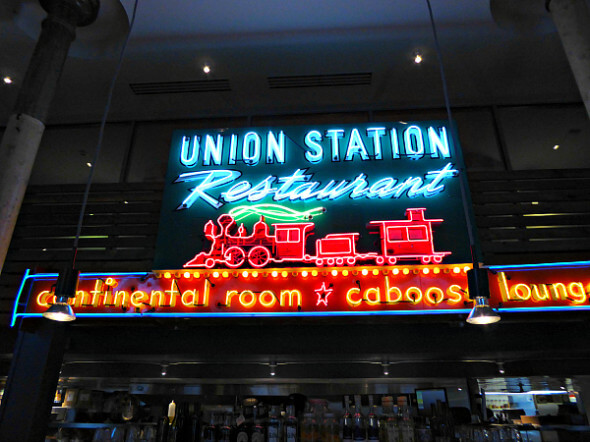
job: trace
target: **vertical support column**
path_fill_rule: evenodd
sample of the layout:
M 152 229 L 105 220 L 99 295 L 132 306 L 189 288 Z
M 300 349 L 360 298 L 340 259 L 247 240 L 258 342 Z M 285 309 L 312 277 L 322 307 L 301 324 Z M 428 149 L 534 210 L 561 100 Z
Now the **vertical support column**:
M 590 118 L 590 14 L 585 0 L 550 0 L 548 7 L 557 29 L 566 54 L 588 114 Z
M 67 332 L 67 325 L 58 322 L 41 319 L 29 319 L 19 332 L 0 410 L 0 441 L 7 442 L 30 442 L 44 441 L 53 401 L 66 346 Z
M 40 142 L 45 127 L 44 123 L 60 77 L 71 42 L 75 39 L 75 27 L 92 23 L 98 14 L 99 0 L 39 0 L 49 16 L 43 21 L 41 33 L 35 48 L 21 87 L 13 115 L 9 119 L 0 147 L 0 224 L 0 274 L 3 266 Z

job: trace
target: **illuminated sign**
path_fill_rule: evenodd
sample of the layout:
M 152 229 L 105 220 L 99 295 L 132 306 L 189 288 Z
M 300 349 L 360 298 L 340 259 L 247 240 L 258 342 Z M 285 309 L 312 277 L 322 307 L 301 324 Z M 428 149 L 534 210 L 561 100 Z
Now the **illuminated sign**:
M 492 267 L 493 272 L 490 276 L 490 288 L 492 296 L 502 308 L 509 308 L 522 311 L 536 310 L 540 307 L 559 310 L 565 307 L 572 307 L 587 308 L 590 291 L 590 263 L 586 262 L 571 263 Z
M 355 248 L 359 254 L 375 252 L 374 238 L 366 227 L 386 229 L 377 223 L 402 219 L 408 208 L 424 208 L 429 218 L 446 220 L 437 227 L 431 254 L 432 262 L 458 263 L 471 261 L 460 188 L 461 172 L 464 168 L 459 148 L 450 135 L 448 122 L 433 121 L 409 123 L 387 123 L 206 130 L 183 130 L 174 132 L 168 166 L 154 268 L 161 269 L 201 266 L 260 267 L 268 265 L 319 264 L 316 258 L 331 253 L 330 243 L 348 247 L 348 253 L 334 253 L 335 258 L 344 257 L 348 265 L 355 265 L 363 258 L 353 260 Z M 274 236 L 275 246 L 283 234 L 298 236 L 303 256 L 297 260 L 274 254 L 270 245 L 240 247 L 237 243 L 239 237 L 254 239 L 261 215 L 273 225 L 260 234 Z M 376 264 L 400 261 L 415 261 L 420 252 L 399 253 L 392 260 L 382 236 L 380 242 L 382 259 L 376 260 Z M 219 232 L 226 238 L 221 255 L 214 249 Z M 218 222 L 233 217 L 232 231 L 219 229 Z M 207 263 L 193 260 L 202 252 L 209 254 Z M 291 234 L 289 223 L 299 224 L 300 232 Z M 440 255 L 433 250 L 449 251 Z M 421 233 L 414 229 L 409 235 Z
M 313 316 L 348 315 L 456 313 L 468 312 L 464 301 L 468 301 L 466 271 L 469 266 L 435 266 L 378 267 L 334 268 L 299 267 L 252 270 L 221 269 L 217 270 L 181 270 L 174 272 L 131 274 L 81 274 L 77 294 L 71 303 L 78 317 L 109 316 L 125 317 L 144 316 L 178 316 L 182 317 L 233 316 Z M 14 317 L 40 315 L 54 302 L 57 274 L 26 274 L 18 298 L 28 297 L 25 311 L 15 310 L 25 299 L 16 299 Z
M 468 314 L 473 304 L 469 299 L 466 273 L 470 265 L 443 265 L 328 267 L 293 267 L 250 269 L 189 269 L 143 273 L 82 273 L 76 296 L 71 303 L 78 317 L 232 317 L 397 315 Z M 590 262 L 542 265 L 490 267 L 490 305 L 501 313 L 544 311 L 576 311 L 590 310 Z M 30 274 L 26 272 L 14 305 L 12 326 L 19 317 L 39 316 L 53 303 L 57 274 Z

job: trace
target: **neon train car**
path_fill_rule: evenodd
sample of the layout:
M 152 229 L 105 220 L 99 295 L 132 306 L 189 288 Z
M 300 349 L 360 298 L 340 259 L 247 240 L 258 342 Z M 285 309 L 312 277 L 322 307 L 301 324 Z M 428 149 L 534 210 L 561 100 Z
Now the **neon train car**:
M 201 251 L 183 267 L 201 267 L 212 268 L 216 265 L 224 265 L 231 268 L 239 268 L 247 261 L 250 266 L 257 268 L 264 267 L 270 263 L 280 263 L 293 262 L 314 264 L 318 266 L 353 265 L 361 261 L 373 261 L 378 265 L 388 264 L 393 265 L 399 260 L 417 260 L 424 264 L 441 262 L 451 252 L 438 252 L 434 251 L 432 225 L 442 223 L 443 219 L 424 219 L 425 208 L 411 208 L 406 210 L 406 220 L 371 221 L 368 225 L 369 231 L 380 235 L 381 253 L 374 252 L 360 253 L 355 249 L 360 233 L 331 233 L 316 240 L 315 255 L 308 254 L 305 249 L 308 237 L 313 234 L 314 223 L 310 222 L 272 224 L 273 234 L 263 216 L 253 226 L 252 233 L 248 233 L 243 223 L 238 227 L 232 215 L 224 214 L 217 219 L 217 225 L 210 220 L 205 224 L 204 230 L 205 236 L 211 243 L 209 251 Z

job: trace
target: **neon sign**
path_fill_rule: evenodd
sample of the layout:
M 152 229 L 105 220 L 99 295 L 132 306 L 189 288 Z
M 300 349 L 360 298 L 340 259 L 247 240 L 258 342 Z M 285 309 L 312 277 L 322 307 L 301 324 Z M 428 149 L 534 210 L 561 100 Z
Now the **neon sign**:
M 447 220 L 438 227 L 433 250 L 430 254 L 432 262 L 439 262 L 440 255 L 434 253 L 435 249 L 453 252 L 443 255 L 445 262 L 468 262 L 470 258 L 459 179 L 463 166 L 460 152 L 450 134 L 447 122 L 434 121 L 410 123 L 377 123 L 352 125 L 204 130 L 183 130 L 174 132 L 168 168 L 154 268 L 179 268 L 193 260 L 197 251 L 206 249 L 213 240 L 207 233 L 201 234 L 208 222 L 213 223 L 223 215 L 228 215 L 240 222 L 257 213 L 273 221 L 287 224 L 313 220 L 313 225 L 302 237 L 304 241 L 309 238 L 312 230 L 317 237 L 327 239 L 328 235 L 343 235 L 347 232 L 358 232 L 357 237 L 348 239 L 349 249 L 371 250 L 373 239 L 365 231 L 370 221 L 395 219 L 409 207 L 425 207 L 432 218 Z M 255 267 L 262 267 L 273 264 L 310 263 L 305 254 L 316 256 L 331 252 L 324 248 L 284 259 L 270 252 L 269 259 L 261 243 L 253 253 L 258 259 L 249 260 L 248 251 L 235 246 L 227 256 L 212 256 L 206 266 L 240 267 L 244 261 Z M 349 250 L 344 259 L 351 266 L 367 258 L 352 259 L 354 253 Z M 375 263 L 388 263 L 389 255 L 381 252 L 386 258 Z M 313 244 L 306 244 L 303 249 L 314 249 Z M 323 248 L 329 241 L 315 245 Z M 250 237 L 242 231 L 237 235 Z
M 208 269 L 165 271 L 153 273 L 93 273 L 81 274 L 76 297 L 71 302 L 78 317 L 229 317 L 387 315 L 468 314 L 472 306 L 467 289 L 467 272 L 469 265 L 446 265 L 384 267 L 368 266 L 347 268 L 339 267 L 290 267 L 263 269 Z M 490 305 L 501 312 L 590 311 L 590 262 L 524 266 L 493 267 L 490 277 Z M 19 318 L 40 316 L 55 299 L 54 292 L 57 274 L 30 274 L 27 270 L 16 298 L 11 325 Z
M 379 265 L 387 264 L 394 265 L 399 260 L 418 260 L 424 264 L 441 262 L 451 252 L 438 252 L 434 250 L 432 225 L 442 223 L 443 219 L 424 219 L 425 208 L 411 208 L 406 210 L 406 220 L 370 221 L 368 227 L 377 229 L 380 236 L 381 252 L 358 253 L 355 247 L 360 233 L 332 233 L 316 240 L 315 256 L 305 252 L 307 239 L 313 233 L 314 223 L 309 222 L 273 224 L 274 232 L 270 234 L 270 228 L 263 216 L 253 225 L 252 233 L 248 234 L 246 227 L 242 223 L 238 228 L 233 216 L 225 214 L 220 216 L 214 224 L 211 219 L 204 226 L 204 235 L 211 243 L 209 250 L 200 252 L 192 259 L 185 263 L 183 267 L 201 267 L 212 268 L 217 264 L 237 269 L 247 262 L 252 267 L 261 268 L 273 263 L 296 262 L 321 266 L 346 265 L 352 266 L 362 261 L 372 261 Z

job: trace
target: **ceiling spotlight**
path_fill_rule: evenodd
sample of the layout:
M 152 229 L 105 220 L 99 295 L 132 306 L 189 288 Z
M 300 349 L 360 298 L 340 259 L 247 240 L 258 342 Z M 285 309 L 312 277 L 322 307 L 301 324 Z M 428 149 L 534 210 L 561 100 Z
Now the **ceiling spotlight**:
M 64 272 L 60 273 L 57 282 L 55 292 L 55 302 L 41 315 L 48 319 L 63 322 L 74 321 L 76 317 L 72 308 L 69 304 L 69 300 L 75 297 L 78 283 L 78 278 L 79 272 L 71 268 L 67 268 Z
M 166 376 L 167 374 L 167 372 L 168 364 L 162 364 L 161 367 L 161 376 Z
M 553 150 L 558 150 L 560 146 L 561 145 L 557 144 L 553 146 Z
M 415 64 L 420 64 L 423 60 L 423 58 L 421 54 L 417 52 L 414 55 L 414 56 L 413 60 Z
M 389 368 L 390 364 L 388 363 L 382 363 L 383 373 L 384 376 L 388 376 L 389 374 Z
M 11 77 L 10 76 L 7 76 L 3 77 L 3 82 L 8 85 L 13 83 L 13 81 Z
M 475 299 L 475 305 L 471 311 L 466 321 L 471 324 L 481 325 L 494 323 L 500 321 L 501 318 L 499 314 L 494 311 L 489 305 L 487 297 L 481 296 L 477 296 Z
M 270 363 L 269 366 L 269 372 L 270 376 L 275 376 L 276 374 L 277 364 L 275 363 Z
M 92 163 L 91 162 L 87 162 L 86 164 L 88 167 L 92 167 Z
M 503 375 L 504 374 L 505 374 L 504 364 L 502 362 L 498 362 L 497 364 L 498 368 L 498 373 Z
M 203 71 L 205 74 L 209 74 L 211 71 L 211 67 L 208 65 L 204 65 L 203 67 Z

